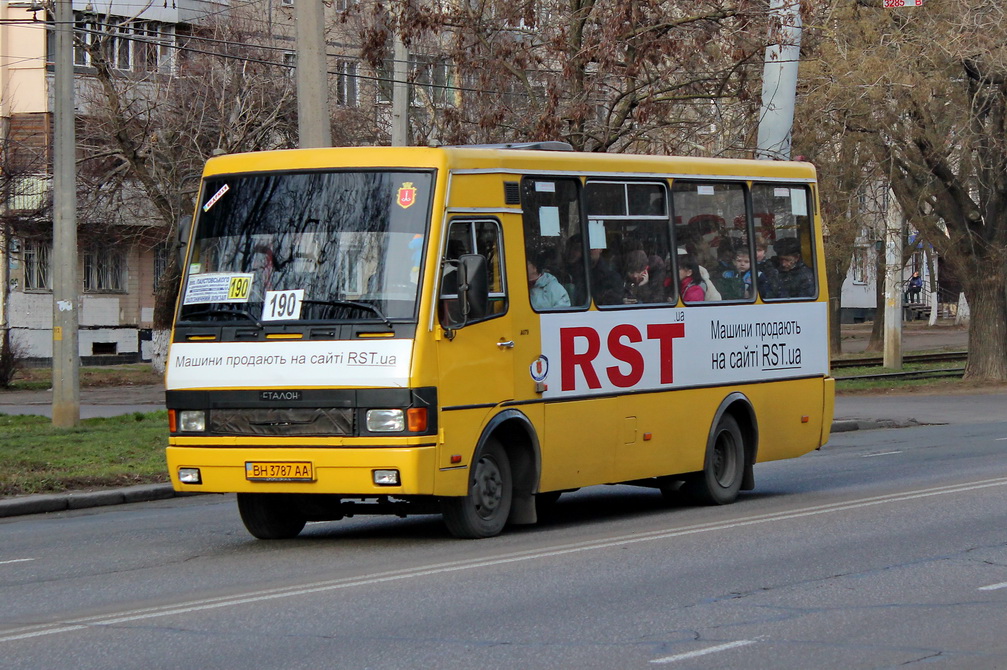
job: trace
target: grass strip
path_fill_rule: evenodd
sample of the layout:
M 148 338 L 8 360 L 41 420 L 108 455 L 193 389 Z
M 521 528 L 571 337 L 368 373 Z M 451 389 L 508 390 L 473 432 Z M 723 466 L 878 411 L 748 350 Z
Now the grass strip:
M 53 427 L 50 418 L 34 415 L 0 415 L 0 496 L 47 493 L 168 481 L 165 458 L 168 435 L 166 410 L 149 413 L 135 413 L 112 417 L 83 419 L 78 427 L 69 429 Z

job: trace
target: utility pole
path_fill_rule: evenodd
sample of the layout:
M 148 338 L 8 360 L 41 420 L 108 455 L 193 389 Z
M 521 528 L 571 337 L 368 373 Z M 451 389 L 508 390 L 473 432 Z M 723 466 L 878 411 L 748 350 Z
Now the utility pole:
M 299 144 L 300 148 L 327 147 L 332 145 L 328 100 L 328 88 L 327 67 L 324 34 L 324 18 L 323 3 L 319 0 L 297 0 L 296 11 L 297 59 L 296 68 L 299 132 Z
M 54 239 L 53 285 L 52 424 L 61 428 L 75 427 L 80 421 L 78 320 L 76 200 L 75 183 L 75 118 L 73 44 L 73 17 L 71 0 L 55 0 L 54 123 L 53 211 Z
M 409 103 L 408 68 L 408 52 L 400 35 L 397 32 L 393 38 L 392 125 L 391 145 L 396 146 L 409 146 L 409 128 L 408 115 Z
M 791 133 L 794 114 L 802 29 L 799 0 L 770 0 L 770 38 L 773 42 L 766 48 L 763 82 L 761 113 L 759 118 L 756 158 L 771 160 L 789 160 L 791 153 Z
M 890 369 L 901 369 L 903 364 L 902 345 L 902 317 L 903 307 L 901 274 L 902 262 L 902 233 L 905 216 L 890 206 L 886 218 L 885 251 L 885 309 L 883 366 Z

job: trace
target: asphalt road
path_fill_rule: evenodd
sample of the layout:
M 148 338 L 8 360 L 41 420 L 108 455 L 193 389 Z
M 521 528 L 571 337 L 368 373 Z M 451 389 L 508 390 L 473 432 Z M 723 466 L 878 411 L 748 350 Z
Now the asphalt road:
M 203 496 L 0 520 L 0 668 L 651 668 L 883 668 L 924 664 L 944 668 L 1007 668 L 1007 459 L 1007 422 L 972 423 L 837 434 L 825 449 L 795 460 L 757 466 L 757 489 L 730 507 L 665 506 L 657 492 L 627 487 L 599 487 L 563 497 L 552 520 L 482 541 L 450 540 L 437 517 L 361 518 L 309 526 L 302 538 L 281 542 L 253 541 L 242 528 L 231 496 Z

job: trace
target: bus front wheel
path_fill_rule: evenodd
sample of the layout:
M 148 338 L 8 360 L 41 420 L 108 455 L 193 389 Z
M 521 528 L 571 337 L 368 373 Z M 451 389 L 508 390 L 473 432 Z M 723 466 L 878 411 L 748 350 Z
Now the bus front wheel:
M 450 533 L 458 538 L 475 539 L 496 536 L 502 531 L 510 514 L 513 490 L 510 464 L 505 451 L 496 440 L 490 439 L 479 452 L 471 467 L 467 495 L 460 497 L 451 497 L 442 499 L 442 512 L 445 523 Z
M 239 512 L 243 523 L 250 534 L 259 539 L 289 539 L 297 536 L 306 525 L 306 518 L 287 496 L 282 494 L 238 493 L 237 498 Z
M 743 480 L 745 460 L 744 442 L 741 430 L 736 420 L 729 414 L 724 414 L 719 421 L 707 448 L 703 471 L 695 474 L 684 482 L 681 491 L 690 498 L 702 504 L 713 505 L 728 504 L 736 500 Z

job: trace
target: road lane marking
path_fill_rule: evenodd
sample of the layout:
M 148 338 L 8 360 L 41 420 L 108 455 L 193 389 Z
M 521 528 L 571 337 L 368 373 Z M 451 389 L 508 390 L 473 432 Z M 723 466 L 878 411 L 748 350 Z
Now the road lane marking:
M 1001 582 L 1003 583 L 994 584 L 986 586 L 981 587 L 977 590 L 984 591 L 990 591 L 1002 589 L 1007 588 L 1007 582 Z
M 746 646 L 755 643 L 755 640 L 740 640 L 703 649 L 667 657 L 651 660 L 650 663 L 657 664 L 666 664 L 684 660 L 692 659 L 710 654 Z
M 895 450 L 891 451 L 866 454 L 861 457 L 865 458 L 881 456 L 891 455 L 903 453 L 903 450 Z
M 484 559 L 470 559 L 317 582 L 294 586 L 252 591 L 227 596 L 199 599 L 170 605 L 130 610 L 0 630 L 0 643 L 70 632 L 94 626 L 98 627 L 257 603 L 280 599 L 431 576 L 625 546 L 640 543 L 809 517 L 949 494 L 970 492 L 995 487 L 1007 486 L 1007 476 L 964 484 L 948 485 L 846 501 L 811 506 L 788 511 L 759 514 L 727 521 L 701 523 L 678 528 L 635 533 L 604 540 L 587 541 L 556 546 L 552 548 L 522 551 Z
M 17 563 L 34 561 L 34 558 L 22 558 L 20 559 L 0 560 L 0 565 L 12 564 Z

